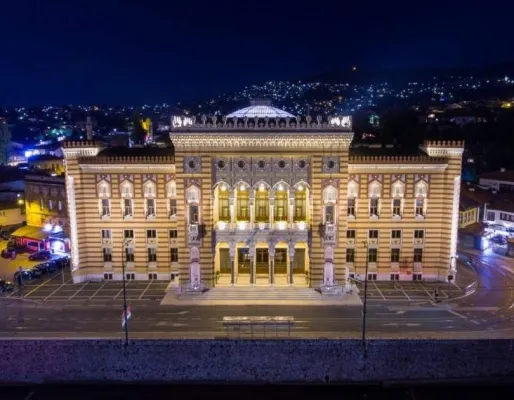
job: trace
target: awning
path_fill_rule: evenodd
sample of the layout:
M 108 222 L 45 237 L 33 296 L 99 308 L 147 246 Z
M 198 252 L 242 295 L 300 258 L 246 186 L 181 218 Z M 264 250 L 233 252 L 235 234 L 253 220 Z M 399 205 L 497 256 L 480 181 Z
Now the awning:
M 27 226 L 25 226 L 18 229 L 11 234 L 11 236 L 16 237 L 21 237 L 36 240 L 43 240 L 47 237 L 47 233 L 42 231 L 42 227 Z

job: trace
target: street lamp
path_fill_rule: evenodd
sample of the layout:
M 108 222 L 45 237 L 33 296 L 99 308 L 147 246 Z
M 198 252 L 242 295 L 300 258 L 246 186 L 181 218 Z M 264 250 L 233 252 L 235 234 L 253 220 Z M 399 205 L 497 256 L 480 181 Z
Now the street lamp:
M 122 254 L 122 274 L 123 296 L 123 308 L 124 312 L 123 316 L 124 320 L 125 340 L 125 346 L 127 346 L 129 338 L 128 327 L 128 311 L 126 293 L 126 288 L 125 265 L 125 259 L 124 254 L 126 250 L 128 243 L 128 239 L 124 239 L 123 243 Z
M 366 249 L 366 266 L 365 270 L 364 289 L 363 315 L 362 322 L 362 342 L 365 352 L 366 350 L 366 324 L 367 302 L 367 293 L 368 281 L 369 259 L 369 249 L 367 241 L 363 241 L 363 244 Z

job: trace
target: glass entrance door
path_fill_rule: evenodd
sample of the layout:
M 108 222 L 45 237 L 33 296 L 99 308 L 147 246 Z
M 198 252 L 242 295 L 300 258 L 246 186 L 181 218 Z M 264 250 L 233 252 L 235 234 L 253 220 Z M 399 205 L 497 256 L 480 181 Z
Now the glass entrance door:
M 305 274 L 305 249 L 295 249 L 295 255 L 293 265 L 293 273 L 296 274 Z
M 231 266 L 229 254 L 229 249 L 221 248 L 220 250 L 219 248 L 220 266 L 220 273 L 223 274 L 231 274 Z
M 275 252 L 275 263 L 274 270 L 275 274 L 286 274 L 287 272 L 287 249 L 276 249 Z
M 250 266 L 249 249 L 247 248 L 239 248 L 238 251 L 238 260 L 237 258 L 238 266 L 238 274 L 250 275 Z
M 266 276 L 269 272 L 269 262 L 268 249 L 262 249 L 258 248 L 257 250 L 256 248 L 256 273 L 259 274 L 266 274 Z

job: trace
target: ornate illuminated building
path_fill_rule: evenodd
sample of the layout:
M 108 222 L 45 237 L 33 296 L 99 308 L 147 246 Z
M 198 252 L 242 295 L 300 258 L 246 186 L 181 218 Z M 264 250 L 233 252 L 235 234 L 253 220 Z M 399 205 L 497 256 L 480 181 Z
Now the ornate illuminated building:
M 417 153 L 408 156 L 354 153 L 350 147 L 353 137 L 350 117 L 297 117 L 261 102 L 223 117 L 173 117 L 171 137 L 174 148 L 134 148 L 121 151 L 90 141 L 65 143 L 67 174 L 66 181 L 69 207 L 74 281 L 122 278 L 122 264 L 129 279 L 171 279 L 179 284 L 232 285 L 292 285 L 316 287 L 323 282 L 342 282 L 347 274 L 363 280 L 367 266 L 369 279 L 445 279 L 454 274 L 458 221 L 462 142 L 425 142 Z

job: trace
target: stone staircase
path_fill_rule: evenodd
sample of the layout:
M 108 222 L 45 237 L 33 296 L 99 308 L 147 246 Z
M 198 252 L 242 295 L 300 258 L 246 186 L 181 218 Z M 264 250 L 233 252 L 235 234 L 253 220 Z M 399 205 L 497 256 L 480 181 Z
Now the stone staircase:
M 270 301 L 275 300 L 279 301 L 284 300 L 296 300 L 300 301 L 305 300 L 322 300 L 320 293 L 311 288 L 293 287 L 282 287 L 278 286 L 272 287 L 266 286 L 235 287 L 216 287 L 204 293 L 202 297 L 207 300 L 252 300 L 261 301 L 268 300 Z
M 350 295 L 332 295 L 330 296 L 322 295 L 317 291 L 312 288 L 305 287 L 283 286 L 257 286 L 240 286 L 228 287 L 220 286 L 207 290 L 202 293 L 192 293 L 182 290 L 180 291 L 175 288 L 169 288 L 161 303 L 163 305 L 209 305 L 213 306 L 220 305 L 292 305 L 302 306 L 317 305 L 363 305 L 356 291 Z

